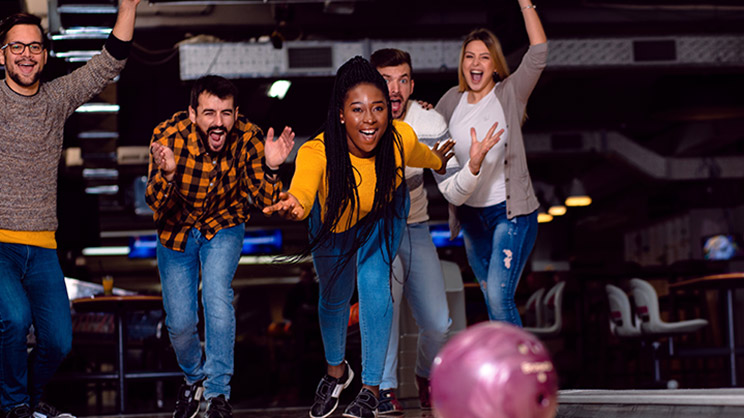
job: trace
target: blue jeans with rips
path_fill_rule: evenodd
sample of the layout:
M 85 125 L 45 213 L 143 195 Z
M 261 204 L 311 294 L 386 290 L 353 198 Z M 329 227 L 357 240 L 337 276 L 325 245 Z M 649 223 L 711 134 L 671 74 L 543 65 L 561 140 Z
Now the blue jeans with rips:
M 522 327 L 522 322 L 514 298 L 517 286 L 524 268 L 536 241 L 537 229 L 537 215 L 536 211 L 529 214 L 508 219 L 506 215 L 506 202 L 483 208 L 475 208 L 464 205 L 457 208 L 457 215 L 462 227 L 468 261 L 479 283 L 485 298 L 490 320 L 507 322 Z
M 234 350 L 236 322 L 233 300 L 234 294 L 231 284 L 239 262 L 245 230 L 243 223 L 220 231 L 208 241 L 195 227 L 189 231 L 185 251 L 181 252 L 165 248 L 158 240 L 157 253 L 166 319 L 165 323 L 180 367 L 184 373 L 186 382 L 191 384 L 204 379 L 204 395 L 207 400 L 221 394 L 230 399 L 230 382 L 234 369 Z M 203 354 L 197 329 L 198 319 L 198 298 L 200 269 L 202 288 L 202 304 L 204 308 L 205 332 L 205 348 Z
M 394 264 L 394 276 L 391 284 L 394 310 L 390 337 L 385 364 L 383 379 L 380 385 L 381 389 L 398 388 L 397 373 L 401 298 L 405 295 L 419 329 L 415 374 L 429 379 L 432 364 L 437 353 L 446 342 L 452 322 L 449 315 L 444 279 L 439 258 L 426 222 L 407 224 Z
M 345 357 L 346 339 L 349 317 L 350 302 L 356 285 L 358 289 L 360 330 L 362 343 L 362 384 L 378 386 L 382 379 L 384 364 L 393 312 L 390 287 L 390 266 L 399 246 L 410 203 L 407 189 L 401 185 L 396 191 L 392 203 L 396 209 L 393 231 L 387 231 L 391 236 L 392 247 L 390 254 L 385 243 L 385 233 L 382 221 L 378 222 L 372 235 L 342 269 L 336 269 L 341 255 L 347 253 L 358 234 L 358 224 L 346 231 L 335 234 L 333 238 L 313 251 L 313 261 L 320 283 L 319 319 L 326 360 L 329 365 L 340 365 Z M 320 224 L 320 207 L 317 200 L 310 214 L 310 236 L 314 236 Z
M 0 404 L 4 413 L 20 404 L 35 405 L 40 399 L 43 389 L 71 348 L 72 334 L 70 307 L 63 274 L 55 250 L 20 244 L 0 243 Z M 36 345 L 29 355 L 27 351 L 27 335 L 33 323 L 36 336 Z

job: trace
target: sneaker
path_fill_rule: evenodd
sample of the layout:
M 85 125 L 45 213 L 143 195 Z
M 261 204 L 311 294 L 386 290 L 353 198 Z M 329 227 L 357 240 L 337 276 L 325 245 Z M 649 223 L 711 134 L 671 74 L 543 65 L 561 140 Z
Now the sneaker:
M 343 362 L 346 367 L 343 375 L 339 378 L 335 378 L 327 374 L 320 381 L 316 390 L 315 399 L 309 414 L 311 418 L 324 418 L 330 416 L 337 407 L 341 392 L 349 386 L 354 376 L 353 371 L 346 361 Z
M 403 409 L 396 397 L 393 389 L 385 389 L 380 391 L 380 395 L 378 399 L 378 415 L 398 415 Z
M 172 418 L 195 418 L 199 411 L 201 398 L 204 390 L 202 386 L 202 380 L 191 385 L 184 383 L 180 386 L 176 402 L 176 407 Z
M 420 407 L 422 409 L 431 409 L 431 403 L 430 396 L 431 392 L 430 383 L 429 379 L 416 375 L 415 378 L 418 391 Z
M 10 410 L 4 418 L 34 418 L 33 412 L 29 406 L 24 404 L 20 404 L 22 405 L 18 405 Z
M 220 396 L 213 397 L 208 400 L 208 404 L 207 409 L 205 414 L 205 418 L 232 418 L 232 409 L 224 395 L 218 395 Z
M 35 408 L 32 416 L 35 418 L 77 418 L 73 415 L 68 413 L 64 413 L 60 412 L 54 407 L 43 402 L 39 402 L 39 404 Z
M 343 415 L 344 417 L 355 418 L 375 418 L 378 414 L 378 398 L 368 388 L 362 388 L 358 395 L 352 403 L 348 405 Z

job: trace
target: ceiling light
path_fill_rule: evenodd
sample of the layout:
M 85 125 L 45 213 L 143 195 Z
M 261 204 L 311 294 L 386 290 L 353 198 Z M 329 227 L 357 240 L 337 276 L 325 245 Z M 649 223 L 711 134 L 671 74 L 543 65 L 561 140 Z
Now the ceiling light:
M 87 103 L 75 109 L 75 112 L 82 113 L 117 113 L 120 108 L 118 104 L 94 103 Z
M 567 210 L 566 206 L 554 195 L 549 201 L 550 205 L 547 212 L 553 216 L 562 216 L 566 214 Z
M 538 223 L 545 223 L 550 222 L 553 220 L 553 216 L 547 213 L 541 212 L 539 212 L 538 215 L 537 219 Z
M 591 197 L 587 194 L 582 183 L 578 178 L 574 178 L 571 184 L 568 196 L 565 201 L 565 205 L 569 207 L 575 207 L 586 206 L 590 205 L 592 201 Z
M 548 209 L 548 214 L 552 215 L 553 216 L 560 216 L 564 215 L 567 211 L 567 207 L 561 204 L 557 204 L 552 206 Z
M 271 86 L 268 91 L 267 96 L 274 98 L 283 99 L 291 86 L 291 82 L 288 80 L 276 80 Z
M 82 250 L 82 255 L 87 256 L 115 256 L 128 255 L 130 250 L 129 246 L 112 246 L 110 247 L 87 247 Z

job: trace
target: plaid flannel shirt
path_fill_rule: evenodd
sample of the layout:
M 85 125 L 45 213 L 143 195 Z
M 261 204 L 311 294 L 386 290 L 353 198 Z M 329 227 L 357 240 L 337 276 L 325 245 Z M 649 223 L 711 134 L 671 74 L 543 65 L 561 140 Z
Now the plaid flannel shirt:
M 265 165 L 263 134 L 259 128 L 248 121 L 243 115 L 239 115 L 223 150 L 216 155 L 210 155 L 199 136 L 195 125 L 190 120 L 186 111 L 182 111 L 155 127 L 151 143 L 157 142 L 173 150 L 176 163 L 176 172 L 171 183 L 166 180 L 151 156 L 146 194 L 146 201 L 153 211 L 160 241 L 166 248 L 184 252 L 189 229 L 195 228 L 209 240 L 220 230 L 240 224 L 249 218 L 249 205 L 253 204 L 260 208 L 276 202 L 282 186 L 277 176 L 264 175 Z

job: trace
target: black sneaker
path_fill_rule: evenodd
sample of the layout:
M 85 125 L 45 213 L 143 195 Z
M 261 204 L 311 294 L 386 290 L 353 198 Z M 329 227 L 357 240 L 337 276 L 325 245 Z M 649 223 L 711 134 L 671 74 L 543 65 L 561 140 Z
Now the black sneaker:
M 337 407 L 341 392 L 349 386 L 354 376 L 353 371 L 345 360 L 344 362 L 345 368 L 344 374 L 339 378 L 335 378 L 327 374 L 320 381 L 316 390 L 315 399 L 309 414 L 311 418 L 324 418 L 330 416 Z
M 33 418 L 33 412 L 29 406 L 24 404 L 16 406 L 9 411 L 5 417 L 6 418 Z
M 366 388 L 362 388 L 358 395 L 352 403 L 348 405 L 343 415 L 344 417 L 355 418 L 376 418 L 378 414 L 378 400 L 372 391 Z
M 378 415 L 402 416 L 403 409 L 401 405 L 397 399 L 393 389 L 387 389 L 383 390 L 380 390 L 380 395 L 378 398 Z
M 34 408 L 33 417 L 36 418 L 77 418 L 73 415 L 68 413 L 63 413 L 59 411 L 54 407 L 43 402 L 39 402 L 39 404 Z
M 172 418 L 195 418 L 199 411 L 201 398 L 204 390 L 202 386 L 203 381 L 199 381 L 191 385 L 184 383 L 180 386 L 176 402 L 176 407 Z
M 232 409 L 224 395 L 218 395 L 220 396 L 213 397 L 208 400 L 208 404 L 207 409 L 205 414 L 205 418 L 232 418 Z

